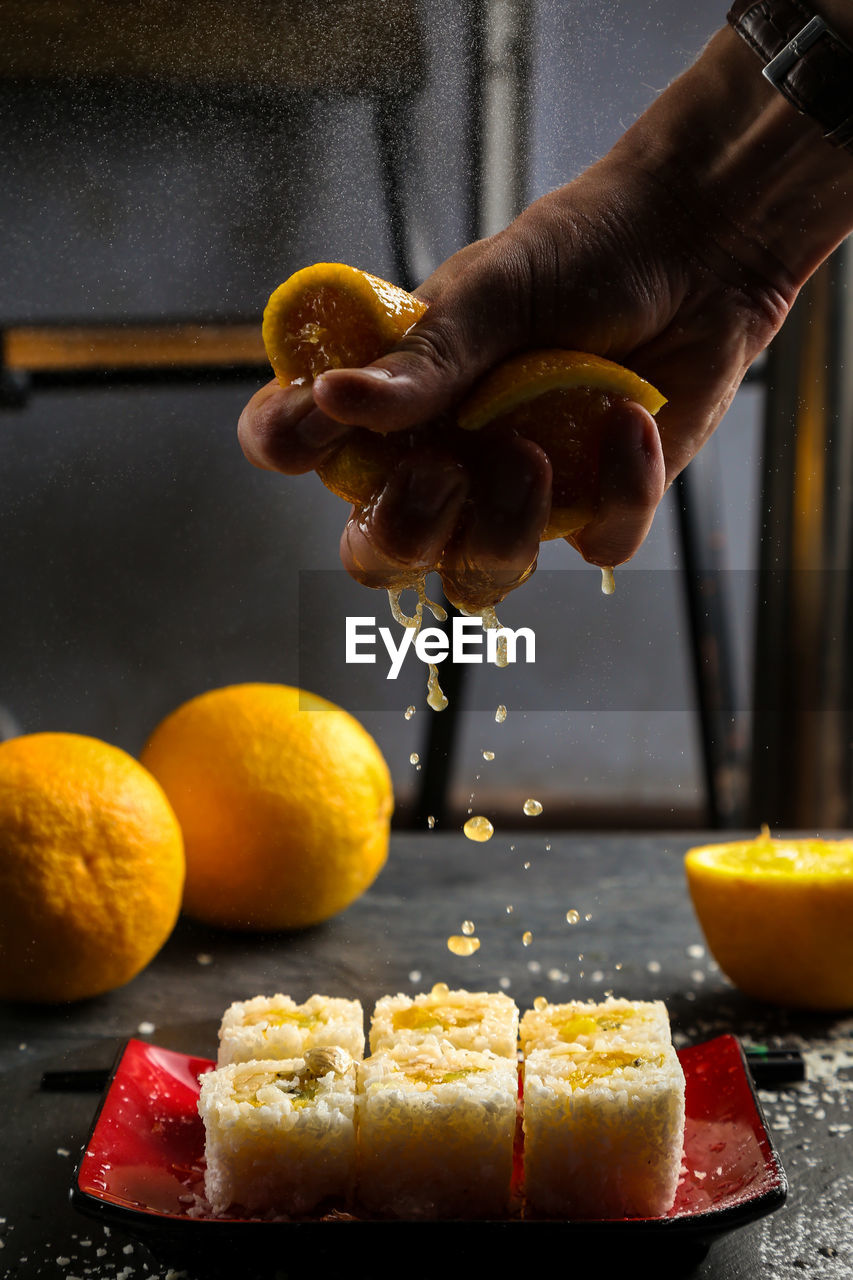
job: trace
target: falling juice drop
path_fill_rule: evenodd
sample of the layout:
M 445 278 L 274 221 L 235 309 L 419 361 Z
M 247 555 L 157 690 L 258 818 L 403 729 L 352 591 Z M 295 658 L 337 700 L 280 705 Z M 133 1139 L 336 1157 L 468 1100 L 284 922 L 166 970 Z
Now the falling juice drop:
M 461 924 L 461 932 L 465 935 L 470 936 L 474 934 L 475 930 L 475 926 L 473 922 L 468 919 Z
M 470 839 L 477 842 L 485 842 L 492 838 L 494 832 L 494 828 L 490 821 L 484 816 L 478 815 L 470 818 L 466 821 L 463 827 L 464 834 Z
M 430 664 L 427 690 L 427 702 L 431 709 L 435 711 L 443 711 L 448 705 L 448 700 L 440 686 L 439 682 L 437 669 L 434 664 Z
M 495 757 L 495 752 L 488 750 L 484 750 L 482 753 L 483 759 L 488 762 L 494 761 Z
M 449 988 L 447 984 L 443 982 L 436 982 L 431 989 L 431 994 L 439 998 L 445 998 L 449 993 Z
M 543 806 L 537 799 L 529 798 L 524 802 L 523 811 L 526 816 L 539 816 L 543 811 Z
M 505 705 L 501 704 L 496 708 L 495 719 L 496 723 L 503 723 L 506 719 L 507 713 L 507 709 Z
M 614 571 L 612 566 L 601 568 L 601 585 L 602 593 L 606 595 L 612 595 L 615 590 L 615 584 Z
M 573 925 L 580 921 L 580 913 L 575 909 L 569 909 L 566 914 L 566 922 Z
M 427 817 L 427 825 L 430 830 L 434 829 L 436 820 L 432 814 Z
M 545 996 L 539 996 L 534 1000 L 533 1005 L 534 1009 L 538 1012 L 542 1012 L 548 1008 L 549 1002 Z
M 533 936 L 532 931 L 528 931 L 523 932 L 522 938 L 522 942 L 525 947 L 531 946 L 533 940 Z
M 447 938 L 447 947 L 454 955 L 465 957 L 472 955 L 480 948 L 480 940 L 473 936 L 453 935 Z
M 410 764 L 415 765 L 419 764 L 419 754 L 416 752 L 411 752 L 409 759 Z
M 427 598 L 425 588 L 425 577 L 421 578 L 410 585 L 417 592 L 417 602 L 414 614 L 408 615 L 403 611 L 400 602 L 403 591 L 408 588 L 390 589 L 388 595 L 391 612 L 395 620 L 406 628 L 413 628 L 416 635 L 420 632 L 425 608 L 429 609 L 437 621 L 445 621 L 447 617 L 446 609 Z M 435 711 L 445 710 L 448 705 L 448 700 L 439 686 L 437 667 L 430 663 L 427 691 L 427 704 Z M 414 706 L 409 706 L 404 714 L 407 721 L 415 712 Z

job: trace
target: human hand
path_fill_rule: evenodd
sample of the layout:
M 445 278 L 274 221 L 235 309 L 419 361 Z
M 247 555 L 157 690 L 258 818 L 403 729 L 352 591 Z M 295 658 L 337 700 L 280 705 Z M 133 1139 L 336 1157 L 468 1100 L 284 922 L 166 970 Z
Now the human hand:
M 637 405 L 615 405 L 603 427 L 600 503 L 592 520 L 571 539 L 587 560 L 602 565 L 622 563 L 640 547 L 664 490 L 713 432 L 750 364 L 780 326 L 799 285 L 824 253 L 820 232 L 800 238 L 789 261 L 739 208 L 757 180 L 746 168 L 749 146 L 735 147 L 726 134 L 715 155 L 712 106 L 720 77 L 743 81 L 740 44 L 724 33 L 697 93 L 710 142 L 692 174 L 679 139 L 686 111 L 684 83 L 678 82 L 604 160 L 567 186 L 535 203 L 503 233 L 454 254 L 418 291 L 430 310 L 394 350 L 365 370 L 329 370 L 309 388 L 264 388 L 247 408 L 240 426 L 243 449 L 256 464 L 297 473 L 319 465 L 355 425 L 390 431 L 422 426 L 424 439 L 410 462 L 398 466 L 371 507 L 353 512 L 341 541 L 343 563 L 360 580 L 379 587 L 442 560 L 445 585 L 468 602 L 492 603 L 525 578 L 535 560 L 550 505 L 551 467 L 541 448 L 510 433 L 461 461 L 445 451 L 440 431 L 430 430 L 484 372 L 517 350 L 554 346 L 589 350 L 628 365 L 669 397 L 656 422 Z M 677 137 L 670 149 L 660 144 L 661 112 Z M 789 146 L 792 124 L 785 118 L 777 150 Z M 754 193 L 751 208 L 763 212 L 773 201 Z

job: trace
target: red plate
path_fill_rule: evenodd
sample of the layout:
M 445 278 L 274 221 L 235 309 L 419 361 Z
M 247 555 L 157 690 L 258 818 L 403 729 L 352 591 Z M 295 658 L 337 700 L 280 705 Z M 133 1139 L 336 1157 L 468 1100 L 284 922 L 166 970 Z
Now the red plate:
M 220 1258 L 227 1247 L 282 1249 L 286 1232 L 288 1251 L 298 1242 L 314 1251 L 342 1244 L 340 1222 L 349 1222 L 346 1245 L 354 1243 L 351 1231 L 380 1231 L 385 1242 L 390 1229 L 403 1230 L 411 1244 L 410 1231 L 464 1229 L 511 1231 L 518 1238 L 523 1231 L 570 1231 L 574 1237 L 606 1232 L 612 1244 L 623 1239 L 634 1248 L 642 1237 L 681 1239 L 704 1248 L 718 1236 L 775 1210 L 786 1200 L 787 1181 L 766 1126 L 741 1047 L 735 1037 L 726 1035 L 678 1052 L 687 1079 L 684 1168 L 673 1208 L 664 1217 L 587 1222 L 419 1223 L 395 1223 L 335 1216 L 296 1222 L 276 1222 L 212 1217 L 205 1212 L 202 1195 L 204 1131 L 196 1110 L 200 1076 L 215 1065 L 209 1060 L 184 1055 L 131 1039 L 119 1057 L 79 1165 L 72 1190 L 72 1202 L 81 1211 L 144 1238 L 157 1252 L 188 1253 L 197 1263 L 200 1248 Z

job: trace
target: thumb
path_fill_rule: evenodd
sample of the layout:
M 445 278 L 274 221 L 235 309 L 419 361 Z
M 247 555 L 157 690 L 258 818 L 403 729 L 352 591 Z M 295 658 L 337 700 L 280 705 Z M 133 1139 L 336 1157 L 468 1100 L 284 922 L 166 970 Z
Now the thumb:
M 452 273 L 453 258 L 422 286 L 418 293 L 429 301 L 429 311 L 390 352 L 365 368 L 329 370 L 318 377 L 312 385 L 316 404 L 327 416 L 347 425 L 362 426 L 385 432 L 407 429 L 437 418 L 460 399 L 481 374 L 524 342 L 519 316 L 529 314 L 529 306 L 523 305 L 519 277 L 497 258 L 487 242 L 462 251 L 459 273 Z

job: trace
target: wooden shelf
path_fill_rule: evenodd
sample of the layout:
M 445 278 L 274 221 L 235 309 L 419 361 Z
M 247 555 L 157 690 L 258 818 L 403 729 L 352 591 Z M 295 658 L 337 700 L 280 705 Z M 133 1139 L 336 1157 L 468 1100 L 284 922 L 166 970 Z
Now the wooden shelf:
M 8 372 L 33 374 L 182 368 L 250 366 L 269 367 L 258 322 L 204 325 L 191 323 L 96 326 L 57 325 L 12 327 L 2 332 L 2 366 Z

